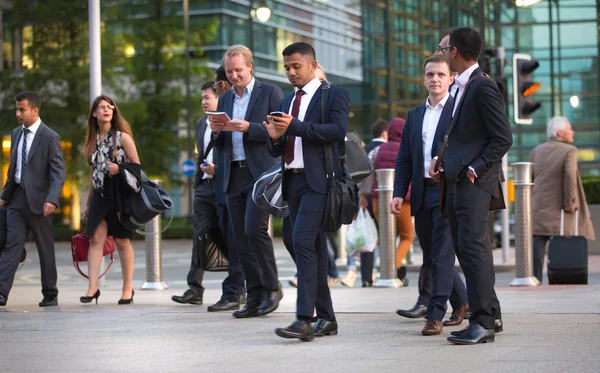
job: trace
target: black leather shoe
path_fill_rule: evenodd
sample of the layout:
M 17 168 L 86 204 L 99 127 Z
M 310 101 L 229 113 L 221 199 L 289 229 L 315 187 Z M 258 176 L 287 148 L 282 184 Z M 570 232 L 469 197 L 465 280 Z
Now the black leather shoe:
M 261 303 L 260 299 L 258 299 L 254 301 L 247 302 L 242 310 L 237 311 L 233 312 L 233 317 L 238 318 L 247 318 L 251 317 L 258 316 L 258 311 L 260 307 Z
M 314 335 L 318 337 L 332 335 L 338 335 L 338 325 L 336 321 L 328 321 L 323 319 L 319 319 L 315 324 L 313 328 Z
M 3 295 L 0 294 L 0 306 L 6 306 L 7 302 L 7 298 Z
M 503 332 L 503 324 L 501 319 L 497 319 L 496 321 L 495 319 L 495 326 L 494 330 L 496 334 L 497 333 Z M 464 333 L 468 328 L 467 326 L 467 328 L 457 331 L 453 331 L 452 330 L 451 335 L 458 336 Z
M 300 320 L 296 320 L 289 326 L 285 328 L 278 328 L 274 331 L 277 335 L 283 338 L 293 339 L 294 338 L 299 339 L 302 341 L 312 341 L 314 338 L 314 334 L 313 329 L 310 324 L 306 321 Z
M 238 310 L 240 306 L 239 302 L 232 301 L 224 299 L 221 299 L 216 303 L 207 307 L 207 311 L 210 312 L 227 311 Z
M 373 287 L 373 282 L 371 281 L 363 281 L 362 286 L 364 288 L 369 288 Z
M 481 325 L 477 324 L 471 324 L 463 333 L 457 336 L 451 336 L 446 339 L 453 344 L 464 345 L 470 345 L 491 342 L 495 341 L 495 334 L 494 330 L 490 329 L 484 329 Z
M 175 295 L 171 298 L 174 302 L 182 304 L 187 304 L 202 305 L 203 301 L 202 296 L 196 294 L 190 289 L 189 289 L 181 296 L 179 296 Z
M 58 304 L 58 299 L 56 296 L 51 298 L 49 297 L 44 296 L 43 300 L 39 303 L 39 306 L 42 307 L 57 306 Z
M 278 307 L 279 303 L 283 296 L 283 292 L 280 284 L 279 283 L 277 290 L 272 292 L 269 297 L 265 299 L 258 310 L 258 316 L 264 316 L 275 311 Z
M 408 310 L 399 309 L 396 312 L 398 315 L 409 318 L 422 318 L 427 316 L 427 306 L 422 304 L 416 303 L 414 307 Z

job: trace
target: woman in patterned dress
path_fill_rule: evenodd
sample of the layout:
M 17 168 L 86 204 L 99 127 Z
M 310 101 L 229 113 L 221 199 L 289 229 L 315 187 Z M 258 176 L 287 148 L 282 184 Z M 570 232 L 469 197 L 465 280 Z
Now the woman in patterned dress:
M 123 282 L 122 295 L 117 304 L 128 304 L 133 303 L 133 295 L 132 280 L 134 268 L 134 253 L 131 241 L 135 232 L 126 229 L 119 220 L 119 211 L 117 211 L 116 196 L 120 193 L 118 189 L 120 184 L 116 182 L 116 176 L 120 173 L 119 164 L 126 162 L 140 164 L 130 126 L 122 116 L 115 102 L 109 96 L 101 95 L 94 100 L 89 116 L 87 133 L 84 151 L 85 160 L 91 165 L 92 173 L 84 218 L 88 218 L 87 233 L 91 238 L 88 259 L 89 286 L 86 295 L 80 298 L 81 303 L 89 303 L 100 296 L 98 281 L 103 254 L 103 248 L 108 235 L 113 237 L 118 250 L 122 269 Z

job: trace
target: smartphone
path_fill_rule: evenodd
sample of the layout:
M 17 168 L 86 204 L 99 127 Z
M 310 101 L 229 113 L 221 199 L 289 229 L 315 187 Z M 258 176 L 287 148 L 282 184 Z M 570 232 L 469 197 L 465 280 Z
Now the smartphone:
M 207 167 L 208 165 L 208 164 L 206 161 L 203 163 L 202 164 L 203 167 Z
M 273 116 L 282 117 L 283 115 L 281 114 L 284 114 L 280 111 L 273 111 L 275 112 L 271 112 L 269 115 Z

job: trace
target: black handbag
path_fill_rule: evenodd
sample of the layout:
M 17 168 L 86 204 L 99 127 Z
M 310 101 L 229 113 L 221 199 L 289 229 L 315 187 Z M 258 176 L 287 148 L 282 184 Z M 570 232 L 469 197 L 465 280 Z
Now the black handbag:
M 213 272 L 227 272 L 229 267 L 228 256 L 228 251 L 226 243 L 223 237 L 219 226 L 210 226 L 196 238 L 197 242 L 197 251 L 199 266 L 206 271 Z
M 358 184 L 369 176 L 373 171 L 373 165 L 366 152 L 363 147 L 362 142 L 358 134 L 354 132 L 346 133 L 346 139 L 344 143 L 345 157 L 345 164 L 354 182 Z
M 337 178 L 333 170 L 333 147 L 331 143 L 324 145 L 326 169 L 328 181 L 328 186 L 326 202 L 322 225 L 324 232 L 337 232 L 343 224 L 350 224 L 353 220 L 358 203 L 358 188 L 353 179 L 344 162 L 345 154 L 345 149 L 344 142 L 341 142 L 339 152 L 342 164 L 342 176 L 341 180 Z M 327 84 L 323 89 L 321 100 L 321 119 L 324 124 L 326 117 L 326 106 L 329 86 Z

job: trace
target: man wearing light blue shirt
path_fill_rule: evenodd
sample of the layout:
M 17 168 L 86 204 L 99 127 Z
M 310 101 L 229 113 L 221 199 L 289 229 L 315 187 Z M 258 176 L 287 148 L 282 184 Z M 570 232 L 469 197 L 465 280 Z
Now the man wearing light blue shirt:
M 268 134 L 262 123 L 270 112 L 275 111 L 283 96 L 281 89 L 273 85 L 260 82 L 253 77 L 253 54 L 246 46 L 236 45 L 229 48 L 223 58 L 223 63 L 228 79 L 233 85 L 232 89 L 220 96 L 217 111 L 224 112 L 232 119 L 225 122 L 214 116 L 210 118 L 210 125 L 215 137 L 215 145 L 226 157 L 223 167 L 223 190 L 226 194 L 228 210 L 235 243 L 234 248 L 240 256 L 243 264 L 248 294 L 246 306 L 242 309 L 233 313 L 235 318 L 245 318 L 271 313 L 277 308 L 282 296 L 281 286 L 277 278 L 277 271 L 271 238 L 268 233 L 268 213 L 261 210 L 254 203 L 251 195 L 254 184 L 261 175 L 279 161 L 269 155 L 266 145 Z

